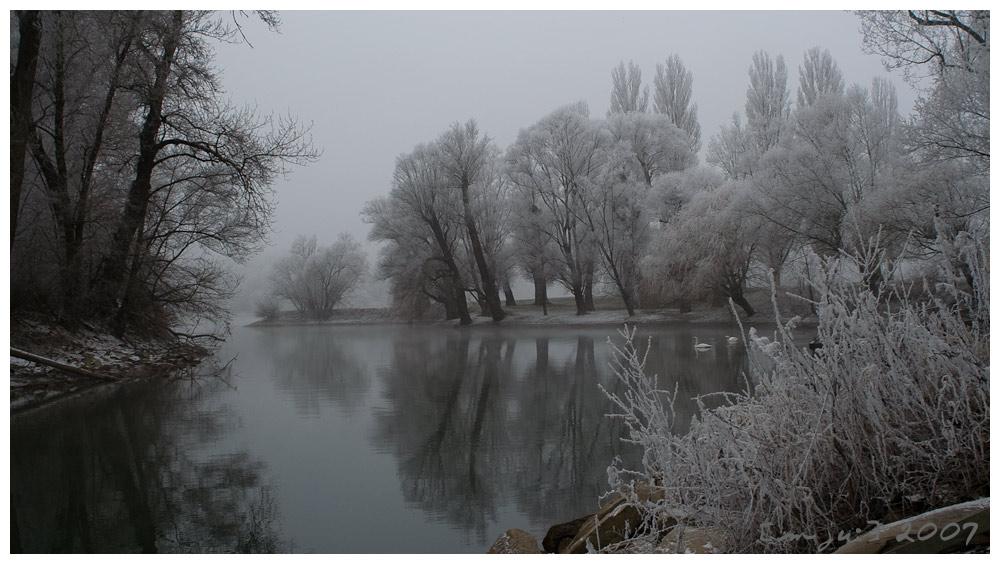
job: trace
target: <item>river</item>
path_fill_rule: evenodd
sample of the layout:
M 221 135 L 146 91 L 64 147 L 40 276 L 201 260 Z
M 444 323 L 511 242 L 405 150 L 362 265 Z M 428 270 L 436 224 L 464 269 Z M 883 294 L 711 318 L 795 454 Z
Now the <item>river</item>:
M 619 386 L 609 365 L 618 331 L 609 327 L 526 328 L 483 326 L 469 328 L 390 325 L 261 328 L 234 326 L 232 338 L 218 352 L 219 363 L 233 362 L 225 372 L 175 381 L 149 380 L 46 406 L 11 417 L 11 551 L 99 553 L 132 552 L 483 553 L 506 528 L 519 527 L 541 539 L 549 526 L 594 512 L 608 487 L 606 468 L 615 455 L 637 465 L 640 453 L 622 441 L 622 422 L 606 416 L 612 406 L 597 385 L 613 390 Z M 694 395 L 743 389 L 748 356 L 742 344 L 726 344 L 724 335 L 738 334 L 731 325 L 677 325 L 641 326 L 638 336 L 651 342 L 647 374 L 658 374 L 661 386 L 679 384 L 679 404 L 691 418 Z M 714 346 L 706 352 L 693 350 L 693 336 Z

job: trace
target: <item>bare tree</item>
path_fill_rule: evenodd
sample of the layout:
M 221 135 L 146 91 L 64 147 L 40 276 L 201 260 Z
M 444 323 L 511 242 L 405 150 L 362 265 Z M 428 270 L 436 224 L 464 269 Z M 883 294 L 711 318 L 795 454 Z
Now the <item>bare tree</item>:
M 449 317 L 457 317 L 463 325 L 472 323 L 466 298 L 467 287 L 463 279 L 460 266 L 462 259 L 459 255 L 460 237 L 464 227 L 462 210 L 448 195 L 449 188 L 443 177 L 439 158 L 433 146 L 419 145 L 410 153 L 398 157 L 393 174 L 392 186 L 388 198 L 369 203 L 363 212 L 366 221 L 373 225 L 369 238 L 378 241 L 393 241 L 402 246 L 408 245 L 414 237 L 424 238 L 433 248 L 433 254 L 421 261 L 426 279 L 440 281 L 444 296 L 439 298 L 445 304 Z
M 985 10 L 958 11 L 952 10 L 900 10 L 896 11 L 856 11 L 862 22 L 863 47 L 867 52 L 884 56 L 886 67 L 902 69 L 908 78 L 915 81 L 925 75 L 936 76 L 945 68 L 969 69 L 970 54 L 984 47 L 988 52 L 990 13 Z M 935 65 L 929 69 L 923 67 L 929 64 Z M 988 62 L 979 64 L 988 66 Z
M 509 174 L 523 201 L 539 210 L 539 228 L 559 250 L 555 267 L 558 279 L 573 294 L 578 315 L 585 314 L 592 305 L 593 272 L 595 261 L 591 230 L 582 222 L 582 208 L 586 203 L 589 182 L 601 169 L 603 140 L 599 127 L 589 119 L 586 104 L 579 103 L 557 109 L 529 128 L 521 131 L 508 153 Z
M 706 158 L 707 163 L 720 169 L 730 180 L 742 180 L 753 176 L 757 161 L 756 150 L 751 138 L 749 131 L 744 125 L 739 114 L 734 111 L 729 125 L 720 127 L 719 133 L 710 138 Z
M 11 247 L 12 251 L 17 228 L 24 171 L 25 157 L 32 119 L 32 92 L 35 81 L 37 62 L 41 41 L 41 23 L 39 11 L 11 11 L 11 19 L 17 19 L 18 42 L 16 54 L 12 55 L 13 60 L 10 83 L 10 145 Z
M 290 255 L 277 263 L 273 269 L 271 279 L 274 285 L 274 294 L 290 301 L 299 312 L 321 320 L 329 319 L 335 307 L 360 284 L 367 270 L 367 261 L 363 248 L 348 234 L 342 233 L 336 242 L 328 246 L 318 247 L 315 235 L 308 238 L 300 235 L 293 244 Z
M 824 96 L 842 94 L 844 90 L 844 81 L 840 70 L 829 51 L 815 47 L 804 52 L 803 65 L 799 67 L 800 82 L 797 94 L 797 103 L 800 108 L 811 105 Z
M 40 12 L 41 33 L 31 100 L 34 110 L 25 142 L 31 161 L 18 194 L 19 217 L 27 211 L 31 221 L 13 229 L 12 264 L 20 267 L 16 287 L 62 318 L 109 317 L 119 329 L 142 322 L 148 332 L 172 326 L 183 314 L 226 318 L 222 304 L 237 281 L 225 273 L 224 260 L 242 261 L 257 250 L 273 219 L 272 184 L 289 166 L 316 159 L 306 131 L 293 120 L 258 114 L 252 109 L 236 107 L 227 101 L 212 65 L 213 43 L 236 41 L 243 35 L 237 19 L 205 12 L 54 12 Z M 273 28 L 278 22 L 273 13 L 258 13 Z
M 75 303 L 83 301 L 82 289 L 86 275 L 82 260 L 84 246 L 92 235 L 86 232 L 86 224 L 94 220 L 91 199 L 98 167 L 117 167 L 124 162 L 113 161 L 106 151 L 120 147 L 121 132 L 131 125 L 125 116 L 127 109 L 116 104 L 136 35 L 142 24 L 136 15 L 113 13 L 45 13 L 47 34 L 40 79 L 35 98 L 41 109 L 30 139 L 31 155 L 46 191 L 59 245 L 58 258 L 62 273 L 61 284 L 62 308 L 71 314 L 77 311 Z M 106 137 L 112 141 L 111 148 L 106 148 Z M 95 44 L 94 37 L 100 37 L 104 42 Z
M 701 128 L 697 118 L 697 105 L 691 102 L 693 86 L 693 74 L 685 68 L 679 56 L 675 54 L 667 58 L 666 62 L 657 64 L 654 82 L 654 111 L 658 114 L 667 116 L 673 124 L 685 132 L 690 137 L 690 148 L 693 153 L 697 153 L 700 149 Z
M 484 176 L 488 163 L 490 140 L 486 135 L 480 138 L 478 127 L 474 120 L 470 120 L 463 125 L 456 123 L 438 139 L 437 148 L 442 162 L 442 174 L 450 187 L 458 189 L 461 196 L 463 220 L 476 264 L 480 275 L 486 302 L 491 318 L 495 321 L 503 320 L 505 314 L 501 306 L 495 273 L 487 260 L 479 230 L 478 219 L 473 208 L 475 204 L 473 191 L 477 190 L 482 193 Z
M 645 112 L 648 105 L 649 92 L 648 87 L 643 87 L 641 71 L 639 66 L 630 61 L 627 67 L 624 62 L 620 62 L 612 71 L 612 90 L 608 115 L 619 113 Z
M 601 172 L 592 179 L 586 203 L 581 207 L 582 219 L 591 230 L 605 271 L 612 280 L 620 295 L 629 315 L 634 316 L 638 304 L 640 283 L 639 262 L 644 250 L 649 222 L 645 210 L 645 200 L 648 186 L 636 171 L 633 151 L 627 143 L 619 142 L 609 148 L 605 154 L 606 159 Z
M 307 132 L 292 119 L 276 119 L 270 116 L 258 116 L 253 109 L 237 108 L 226 102 L 214 74 L 208 66 L 211 53 L 206 41 L 231 38 L 236 33 L 232 28 L 208 13 L 175 11 L 170 13 L 152 13 L 142 23 L 141 43 L 134 52 L 140 74 L 132 81 L 137 105 L 143 113 L 137 139 L 134 172 L 120 216 L 113 228 L 109 251 L 103 258 L 91 287 L 99 301 L 98 309 L 108 313 L 130 304 L 126 297 L 136 286 L 129 279 L 129 259 L 156 188 L 155 177 L 160 166 L 178 160 L 185 161 L 185 174 L 164 173 L 172 182 L 201 181 L 203 177 L 223 175 L 238 188 L 229 192 L 248 212 L 258 237 L 269 230 L 272 207 L 269 198 L 273 181 L 287 170 L 287 164 L 304 164 L 316 158 L 316 153 L 308 142 Z
M 967 161 L 971 171 L 985 176 L 989 175 L 989 70 L 989 11 L 965 11 L 911 10 L 907 11 L 860 11 L 865 51 L 883 56 L 887 68 L 902 69 L 904 75 L 922 92 L 915 105 L 917 116 L 911 127 L 911 140 L 927 159 L 953 159 Z M 929 78 L 932 82 L 929 87 L 921 81 Z
M 789 93 L 787 89 L 787 71 L 782 55 L 773 60 L 765 51 L 758 51 L 753 56 L 753 62 L 749 72 L 750 81 L 747 89 L 745 109 L 747 120 L 747 126 L 756 146 L 761 154 L 777 144 L 783 124 L 790 114 Z

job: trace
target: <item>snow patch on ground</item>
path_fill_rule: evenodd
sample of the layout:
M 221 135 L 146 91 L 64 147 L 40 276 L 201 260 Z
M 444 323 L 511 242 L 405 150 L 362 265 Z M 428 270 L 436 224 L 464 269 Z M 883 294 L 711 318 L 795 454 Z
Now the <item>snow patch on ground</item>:
M 130 337 L 120 339 L 87 323 L 81 324 L 72 331 L 50 324 L 37 315 L 11 315 L 11 347 L 54 361 L 89 371 L 125 380 L 174 371 L 195 365 L 205 354 L 204 349 L 190 344 L 184 344 L 168 340 L 149 340 Z M 99 384 L 107 383 L 96 378 L 67 372 L 26 359 L 10 356 L 10 410 L 15 411 Z

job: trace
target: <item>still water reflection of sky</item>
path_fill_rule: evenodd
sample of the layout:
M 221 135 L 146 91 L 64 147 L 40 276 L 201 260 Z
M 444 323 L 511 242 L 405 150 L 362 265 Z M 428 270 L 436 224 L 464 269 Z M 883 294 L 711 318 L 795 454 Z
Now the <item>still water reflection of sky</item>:
M 218 356 L 222 364 L 235 357 L 230 377 L 178 382 L 150 381 L 127 386 L 110 396 L 64 403 L 11 419 L 12 549 L 42 552 L 167 552 L 282 551 L 335 553 L 481 553 L 507 528 L 520 527 L 541 538 L 549 526 L 593 512 L 607 487 L 606 468 L 615 455 L 637 463 L 638 453 L 620 441 L 623 430 L 597 384 L 615 390 L 608 339 L 620 340 L 614 328 L 475 328 L 383 326 L 315 326 L 276 328 L 237 328 Z M 693 415 L 693 397 L 706 392 L 743 391 L 747 357 L 744 347 L 724 342 L 733 326 L 678 326 L 640 328 L 638 337 L 651 343 L 647 374 L 657 374 L 661 386 L 678 384 L 680 405 Z M 692 337 L 714 345 L 710 351 L 695 352 Z

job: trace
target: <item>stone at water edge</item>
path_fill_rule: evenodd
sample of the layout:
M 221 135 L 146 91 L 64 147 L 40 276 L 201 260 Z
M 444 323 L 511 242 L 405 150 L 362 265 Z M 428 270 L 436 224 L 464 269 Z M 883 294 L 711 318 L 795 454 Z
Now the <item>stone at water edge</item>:
M 589 516 L 573 540 L 561 553 L 587 553 L 587 544 L 598 551 L 608 546 L 620 543 L 633 536 L 643 520 L 643 511 L 635 505 L 628 502 L 625 496 L 618 494 L 595 515 Z M 641 483 L 635 486 L 635 497 L 640 503 L 657 502 L 663 500 L 664 492 L 661 487 Z M 664 524 L 672 524 L 674 520 L 668 519 Z
M 516 528 L 512 528 L 501 534 L 491 547 L 487 553 L 492 554 L 540 554 L 543 552 L 539 548 L 537 540 L 532 534 Z
M 542 542 L 542 548 L 547 553 L 563 553 L 572 542 L 583 526 L 593 516 L 587 515 L 572 521 L 552 526 L 548 531 Z
M 590 516 L 581 528 L 573 541 L 564 549 L 563 553 L 588 553 L 588 541 L 593 549 L 598 550 L 609 545 L 619 543 L 630 537 L 642 520 L 639 510 L 634 506 L 626 502 L 625 498 L 619 495 L 601 509 L 596 515 Z

